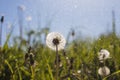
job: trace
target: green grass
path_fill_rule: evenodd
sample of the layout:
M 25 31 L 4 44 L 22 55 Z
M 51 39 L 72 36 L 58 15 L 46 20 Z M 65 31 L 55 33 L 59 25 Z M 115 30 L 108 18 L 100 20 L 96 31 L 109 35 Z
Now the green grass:
M 111 33 L 107 35 L 101 35 L 99 38 L 92 41 L 89 41 L 89 39 L 83 40 L 78 38 L 72 42 L 68 43 L 65 50 L 66 51 L 66 55 L 63 55 L 63 51 L 60 51 L 59 53 L 62 65 L 63 66 L 59 67 L 59 78 L 65 80 L 119 80 L 120 78 L 120 53 L 120 38 L 117 36 Z M 12 47 L 8 46 L 8 42 L 11 35 L 11 32 L 2 48 L 1 46 L 0 53 L 0 80 L 55 80 L 56 69 L 55 68 L 55 52 L 51 50 L 44 44 L 38 41 L 36 41 L 32 44 L 32 48 L 30 51 L 26 48 L 28 48 L 27 44 L 27 40 L 22 41 L 21 43 L 19 42 L 15 42 Z M 106 61 L 105 63 L 107 67 L 109 67 L 111 72 L 110 75 L 103 77 L 98 74 L 98 70 L 100 66 L 100 62 L 99 62 L 97 54 L 101 48 L 107 49 L 110 53 L 111 58 L 107 60 Z M 26 53 L 30 54 L 32 52 L 34 56 L 33 59 L 33 62 L 34 60 L 36 65 L 31 65 L 30 61 L 32 60 L 29 58 L 28 58 L 25 63 L 25 55 Z M 81 73 L 77 73 L 78 70 L 81 70 Z M 70 59 L 66 59 L 67 56 Z M 73 61 L 71 64 L 70 61 L 73 60 Z

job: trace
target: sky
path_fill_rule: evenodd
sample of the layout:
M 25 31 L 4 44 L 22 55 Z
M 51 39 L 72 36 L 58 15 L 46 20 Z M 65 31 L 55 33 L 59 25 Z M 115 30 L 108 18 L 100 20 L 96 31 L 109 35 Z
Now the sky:
M 10 27 L 9 29 L 10 24 L 14 24 L 14 28 L 13 35 L 19 35 L 19 19 L 22 19 L 23 21 L 24 33 L 25 35 L 26 31 L 31 29 L 38 30 L 46 26 L 47 24 L 45 23 L 50 23 L 50 31 L 60 32 L 62 34 L 66 37 L 71 28 L 75 29 L 78 35 L 81 34 L 85 36 L 87 36 L 96 37 L 102 33 L 104 33 L 107 31 L 111 31 L 112 29 L 112 11 L 113 9 L 115 13 L 116 29 L 116 30 L 119 35 L 120 31 L 120 8 L 120 4 L 119 6 L 120 0 L 0 0 L 0 16 L 4 15 L 5 16 L 5 20 L 3 26 L 3 36 L 1 37 L 5 38 L 6 34 L 10 31 Z M 22 12 L 21 13 L 23 17 L 19 17 L 18 11 L 18 7 L 20 7 L 24 8 Z

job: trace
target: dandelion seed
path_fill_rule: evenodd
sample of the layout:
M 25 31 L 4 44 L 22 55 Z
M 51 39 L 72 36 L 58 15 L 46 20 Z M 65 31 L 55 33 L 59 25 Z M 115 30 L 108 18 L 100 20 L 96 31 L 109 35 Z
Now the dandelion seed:
M 58 50 L 60 50 L 64 49 L 66 42 L 65 38 L 59 33 L 57 32 L 52 32 L 48 34 L 46 40 L 46 42 L 47 46 L 53 50 L 56 50 L 56 44 L 58 48 Z
M 98 70 L 98 74 L 102 76 L 106 76 L 110 74 L 110 69 L 108 67 L 104 66 L 105 67 L 100 67 Z
M 109 58 L 110 53 L 109 52 L 108 50 L 104 49 L 100 50 L 100 52 L 98 54 L 99 61 L 100 60 L 104 60 L 108 58 Z

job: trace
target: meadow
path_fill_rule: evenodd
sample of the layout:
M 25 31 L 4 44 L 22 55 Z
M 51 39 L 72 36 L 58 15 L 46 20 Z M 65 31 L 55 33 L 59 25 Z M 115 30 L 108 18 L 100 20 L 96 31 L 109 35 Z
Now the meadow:
M 46 44 L 41 41 L 42 37 L 40 36 L 44 36 L 44 41 L 46 41 L 47 34 L 49 34 L 50 30 L 48 27 L 42 29 L 38 32 L 31 30 L 27 33 L 27 40 L 22 37 L 15 37 L 13 40 L 13 45 L 11 46 L 9 45 L 9 41 L 11 37 L 13 31 L 11 30 L 7 37 L 7 38 L 3 46 L 0 47 L 0 80 L 120 80 L 120 38 L 114 31 L 114 30 L 108 33 L 102 34 L 97 38 L 92 40 L 89 38 L 82 39 L 81 37 L 75 38 L 74 38 L 76 35 L 75 30 L 70 32 L 68 35 L 69 36 L 66 40 L 66 43 L 64 49 L 57 51 L 51 50 Z M 98 54 L 99 53 L 101 49 L 103 49 L 107 50 L 110 54 L 109 58 L 104 59 L 101 61 Z M 100 67 L 102 70 L 105 66 L 109 72 L 107 74 L 106 68 L 103 69 L 101 74 L 100 72 L 99 74 Z M 69 41 L 69 37 L 73 38 L 72 41 Z M 60 43 L 56 41 L 55 41 L 58 45 Z M 57 53 L 57 61 L 56 58 L 56 51 Z M 106 56 L 105 54 L 103 58 Z

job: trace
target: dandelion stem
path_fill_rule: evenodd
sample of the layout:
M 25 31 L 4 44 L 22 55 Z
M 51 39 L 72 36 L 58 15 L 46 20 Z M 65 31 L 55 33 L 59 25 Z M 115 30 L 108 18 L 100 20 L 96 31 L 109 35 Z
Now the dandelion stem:
M 59 69 L 58 62 L 58 46 L 56 44 L 56 80 L 58 80 L 58 73 Z
M 105 66 L 105 60 L 103 60 L 103 66 L 104 64 L 103 69 L 104 76 L 103 79 L 106 75 L 106 71 Z

